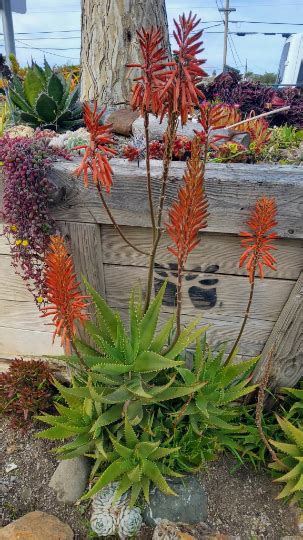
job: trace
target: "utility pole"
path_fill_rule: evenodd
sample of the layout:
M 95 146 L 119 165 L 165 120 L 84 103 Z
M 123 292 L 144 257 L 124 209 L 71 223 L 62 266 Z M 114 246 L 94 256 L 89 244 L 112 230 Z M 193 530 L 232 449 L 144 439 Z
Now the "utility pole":
M 225 0 L 225 8 L 219 8 L 218 11 L 224 13 L 224 38 L 223 59 L 223 72 L 226 71 L 227 59 L 228 34 L 229 18 L 229 14 L 232 12 L 236 11 L 236 8 L 231 8 L 229 4 L 229 0 Z
M 16 54 L 15 47 L 14 33 L 12 13 L 11 0 L 1 0 L 0 5 L 2 12 L 2 18 L 4 38 L 6 55 L 8 59 L 10 53 Z

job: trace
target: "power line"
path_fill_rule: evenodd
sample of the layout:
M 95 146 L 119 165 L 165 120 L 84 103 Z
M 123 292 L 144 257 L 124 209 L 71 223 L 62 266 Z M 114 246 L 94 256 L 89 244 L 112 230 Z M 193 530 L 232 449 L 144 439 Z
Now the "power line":
M 16 41 L 22 45 L 24 46 L 20 47 L 17 46 L 17 48 L 21 49 L 25 49 L 38 50 L 45 53 L 45 54 L 49 54 L 55 56 L 66 58 L 79 61 L 79 58 L 71 57 L 62 55 L 55 53 L 50 52 L 46 49 L 42 49 L 37 47 L 29 46 L 21 41 L 21 40 L 16 39 Z

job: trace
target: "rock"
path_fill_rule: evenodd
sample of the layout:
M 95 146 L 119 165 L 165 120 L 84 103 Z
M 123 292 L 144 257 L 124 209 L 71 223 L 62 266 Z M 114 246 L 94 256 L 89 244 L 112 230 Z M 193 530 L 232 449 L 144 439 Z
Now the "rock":
M 247 148 L 248 148 L 251 141 L 251 137 L 249 133 L 247 132 L 245 132 L 235 131 L 233 135 L 232 136 L 232 142 L 236 142 L 239 144 L 241 144 Z
M 153 490 L 150 495 L 150 504 L 145 508 L 143 517 L 147 525 L 154 526 L 162 520 L 167 520 L 174 523 L 182 522 L 192 524 L 198 523 L 206 520 L 207 514 L 207 496 L 203 488 L 196 478 L 192 476 L 188 476 L 187 478 L 168 480 L 169 485 L 178 495 L 178 497 L 167 495 L 157 489 Z
M 156 527 L 153 534 L 152 540 L 197 540 L 197 538 L 185 532 L 182 532 L 176 524 L 171 522 L 167 520 L 162 520 Z
M 303 513 L 301 513 L 301 515 L 299 517 L 298 522 L 298 526 L 300 533 L 302 533 L 303 535 Z
M 132 133 L 132 126 L 138 117 L 139 113 L 130 109 L 120 109 L 110 113 L 106 119 L 106 123 L 107 122 L 112 124 L 112 129 L 114 133 L 128 137 L 130 137 Z
M 55 516 L 39 511 L 35 511 L 27 514 L 11 523 L 0 530 L 0 540 L 43 540 L 41 539 L 50 540 L 73 540 L 74 536 L 72 529 L 68 525 L 63 523 Z
M 58 501 L 66 503 L 75 503 L 83 493 L 86 488 L 91 467 L 89 459 L 88 459 L 83 456 L 75 458 L 61 461 L 54 473 L 48 485 L 56 492 Z
M 160 125 L 159 119 L 152 115 L 149 115 L 149 125 L 150 139 L 160 139 L 161 141 L 167 127 L 167 120 L 165 117 Z M 183 135 L 193 139 L 194 134 L 194 130 L 199 130 L 200 128 L 198 123 L 193 121 L 188 121 L 186 125 L 182 128 L 180 123 L 177 130 L 177 134 Z M 144 136 L 144 120 L 141 116 L 133 122 L 132 127 L 132 132 L 134 136 Z

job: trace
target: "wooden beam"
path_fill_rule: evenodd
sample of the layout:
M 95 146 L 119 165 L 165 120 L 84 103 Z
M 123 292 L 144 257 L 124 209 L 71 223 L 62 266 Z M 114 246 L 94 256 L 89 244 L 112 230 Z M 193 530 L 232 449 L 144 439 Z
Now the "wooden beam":
M 265 369 L 268 356 L 272 348 L 274 352 L 272 370 L 270 378 L 271 388 L 287 386 L 294 387 L 303 376 L 303 271 L 299 277 L 288 299 L 283 308 L 266 344 L 262 353 L 261 360 L 257 368 L 255 375 L 255 379 L 261 379 Z
M 278 209 L 278 223 L 276 230 L 281 238 L 303 238 L 303 223 L 302 218 L 303 190 L 302 173 L 299 167 L 282 165 L 217 164 L 209 163 L 206 172 L 206 190 L 209 202 L 210 216 L 207 230 L 211 232 L 236 233 L 243 229 L 243 224 L 247 218 L 248 211 L 260 196 L 276 197 Z M 109 223 L 109 219 L 103 208 L 94 186 L 84 189 L 82 179 L 77 179 L 73 173 L 78 163 L 77 158 L 72 162 L 61 162 L 55 163 L 50 173 L 50 178 L 58 188 L 52 197 L 52 212 L 56 220 L 93 223 Z M 143 161 L 139 164 L 120 159 L 111 159 L 114 176 L 114 185 L 108 201 L 119 224 L 143 227 L 150 227 L 150 223 L 146 193 L 146 182 L 145 165 Z M 166 207 L 170 206 L 176 195 L 184 170 L 184 162 L 173 162 L 170 171 L 170 179 L 167 190 Z M 153 193 L 157 205 L 161 181 L 161 161 L 152 160 L 151 168 L 153 183 Z

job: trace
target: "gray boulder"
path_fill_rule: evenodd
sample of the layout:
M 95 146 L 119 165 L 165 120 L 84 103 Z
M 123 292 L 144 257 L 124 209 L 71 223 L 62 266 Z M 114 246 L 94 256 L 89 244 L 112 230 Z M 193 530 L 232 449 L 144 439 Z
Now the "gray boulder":
M 81 496 L 86 488 L 91 467 L 89 459 L 82 456 L 75 458 L 61 461 L 54 473 L 48 485 L 56 492 L 58 501 L 66 503 L 75 503 Z
M 168 480 L 169 485 L 179 496 L 173 496 L 167 495 L 155 488 L 150 494 L 150 503 L 144 510 L 143 518 L 147 525 L 154 527 L 163 520 L 167 520 L 174 523 L 183 523 L 194 524 L 204 522 L 207 517 L 207 496 L 203 488 L 196 478 L 192 476 L 188 476 L 187 478 Z

